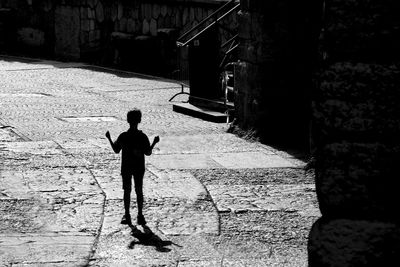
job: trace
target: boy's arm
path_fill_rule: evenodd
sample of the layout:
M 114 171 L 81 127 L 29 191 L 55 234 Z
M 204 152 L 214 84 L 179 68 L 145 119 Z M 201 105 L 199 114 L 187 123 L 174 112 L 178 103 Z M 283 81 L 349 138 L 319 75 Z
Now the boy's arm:
M 159 136 L 156 136 L 153 141 L 153 142 L 150 146 L 148 151 L 145 152 L 145 155 L 150 156 L 152 153 L 152 151 L 154 147 L 160 140 Z
M 112 141 L 109 131 L 106 132 L 106 137 L 109 141 L 112 148 L 115 153 L 119 153 L 121 149 L 120 146 L 118 146 Z

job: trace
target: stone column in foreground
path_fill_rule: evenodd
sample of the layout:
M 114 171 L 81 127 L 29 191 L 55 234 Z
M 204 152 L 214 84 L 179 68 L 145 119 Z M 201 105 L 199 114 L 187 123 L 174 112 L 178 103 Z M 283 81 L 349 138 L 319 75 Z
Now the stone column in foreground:
M 326 5 L 324 37 L 321 44 L 323 58 L 318 72 L 315 77 L 316 85 L 313 95 L 313 141 L 316 149 L 315 157 L 316 187 L 322 217 L 314 224 L 310 233 L 308 250 L 310 267 L 337 266 L 398 266 L 400 251 L 400 141 L 400 15 L 399 2 L 394 0 L 373 0 L 367 1 L 327 0 Z

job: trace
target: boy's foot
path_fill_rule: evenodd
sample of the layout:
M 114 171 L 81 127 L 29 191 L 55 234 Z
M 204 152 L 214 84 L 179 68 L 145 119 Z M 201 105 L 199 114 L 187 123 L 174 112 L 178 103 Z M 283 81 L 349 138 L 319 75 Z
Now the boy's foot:
M 138 215 L 137 218 L 137 224 L 140 225 L 146 225 L 146 221 L 143 215 Z
M 121 224 L 125 224 L 130 225 L 132 224 L 131 220 L 131 216 L 129 215 L 125 215 L 122 217 Z

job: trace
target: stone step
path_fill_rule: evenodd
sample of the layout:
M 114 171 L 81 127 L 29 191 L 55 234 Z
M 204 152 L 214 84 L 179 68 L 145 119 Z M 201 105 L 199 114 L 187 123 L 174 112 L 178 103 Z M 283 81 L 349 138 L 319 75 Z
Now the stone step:
M 194 96 L 190 95 L 189 98 L 189 103 L 190 103 L 196 106 L 208 109 L 213 110 L 224 113 L 227 110 L 233 110 L 234 108 L 234 104 L 233 102 L 229 102 L 225 103 L 223 100 L 219 99 L 208 99 Z
M 208 121 L 220 123 L 226 123 L 229 118 L 225 113 L 220 112 L 211 110 L 206 108 L 193 105 L 189 103 L 178 103 L 173 105 L 173 110 L 180 113 L 202 119 Z

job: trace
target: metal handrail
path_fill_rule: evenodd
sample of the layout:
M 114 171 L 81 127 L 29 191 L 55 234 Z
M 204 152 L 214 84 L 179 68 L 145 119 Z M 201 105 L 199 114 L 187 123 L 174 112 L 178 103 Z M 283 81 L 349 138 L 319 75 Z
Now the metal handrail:
M 238 44 L 236 44 L 236 45 L 229 49 L 225 54 L 229 55 L 231 53 L 240 45 Z
M 199 36 L 212 27 L 227 16 L 241 6 L 238 4 L 235 6 L 223 15 L 211 23 L 205 28 L 194 36 L 184 43 L 178 42 L 177 43 L 178 46 L 185 46 L 187 45 L 194 40 L 198 38 L 198 36 Z
M 224 4 L 211 14 L 205 18 L 192 28 L 177 39 L 177 42 L 178 46 L 181 42 L 182 44 L 181 40 L 191 33 L 196 30 L 205 23 L 211 18 L 216 16 L 217 12 L 218 13 L 226 7 L 232 3 L 236 1 L 237 0 L 232 0 Z
M 236 43 L 236 38 L 231 38 L 230 43 L 230 45 L 228 49 L 224 54 L 223 59 L 222 59 L 220 64 L 219 66 L 220 70 L 224 65 L 227 58 L 227 57 L 240 45 Z M 221 47 L 222 49 L 222 46 Z
M 221 48 L 223 48 L 229 44 L 233 41 L 237 39 L 238 35 L 237 33 L 236 35 L 235 35 L 224 43 L 224 44 L 221 45 Z

